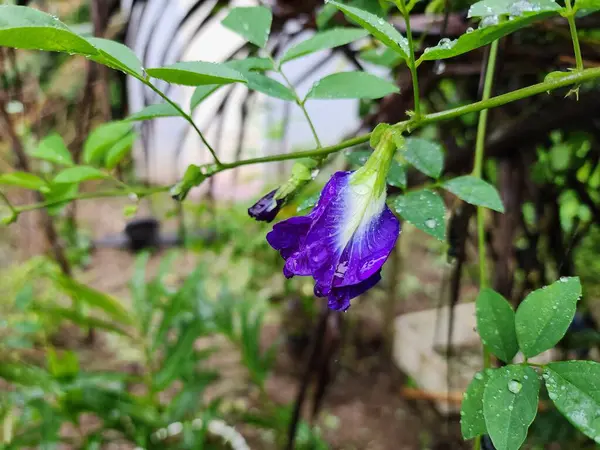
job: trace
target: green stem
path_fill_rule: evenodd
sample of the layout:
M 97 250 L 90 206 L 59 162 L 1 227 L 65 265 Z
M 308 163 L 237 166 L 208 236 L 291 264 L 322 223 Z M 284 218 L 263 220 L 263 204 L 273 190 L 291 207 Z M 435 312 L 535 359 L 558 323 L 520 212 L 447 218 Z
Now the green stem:
M 318 149 L 322 147 L 322 146 L 314 125 L 306 109 L 304 102 L 300 98 L 297 93 L 294 86 L 286 76 L 281 68 L 281 66 L 274 63 L 274 66 L 277 67 L 277 71 L 282 77 L 286 83 L 288 87 L 292 92 L 295 98 L 296 103 L 301 109 L 305 117 L 310 128 L 316 143 Z
M 397 4 L 397 5 L 405 20 L 406 28 L 406 34 L 408 42 L 410 54 L 410 60 L 408 64 L 411 75 L 413 89 L 415 118 L 419 118 L 421 114 L 420 101 L 420 92 L 418 84 L 417 69 L 415 57 L 413 36 L 412 36 L 410 20 L 410 11 L 407 7 L 404 0 Z
M 185 112 L 179 105 L 171 100 L 161 91 L 157 88 L 148 80 L 142 78 L 138 78 L 168 103 L 174 107 L 186 121 L 190 123 L 204 144 L 208 149 L 213 157 L 216 164 L 221 165 L 219 158 L 217 156 L 215 151 L 205 138 L 203 134 L 199 129 L 190 115 Z
M 18 212 L 15 208 L 10 202 L 6 195 L 1 191 L 0 192 L 0 197 L 9 209 L 13 215 L 17 215 L 19 213 Z
M 13 211 L 18 214 L 24 212 L 35 210 L 64 203 L 65 202 L 75 200 L 81 200 L 98 198 L 119 197 L 134 194 L 140 198 L 157 193 L 164 192 L 168 192 L 171 186 L 158 186 L 160 187 L 134 189 L 130 187 L 126 190 L 122 189 L 81 193 L 76 195 L 63 197 L 58 199 L 21 206 L 14 207 Z
M 477 225 L 479 264 L 480 282 L 480 289 L 488 287 L 488 279 L 486 261 L 485 220 L 485 211 L 483 207 L 477 206 Z M 482 177 L 482 169 L 485 150 L 485 142 L 487 126 L 488 113 L 489 109 L 484 109 L 480 112 L 477 130 L 473 176 L 480 178 Z M 487 62 L 482 97 L 482 101 L 485 102 L 490 100 L 494 77 L 499 41 L 497 40 L 492 42 Z M 491 367 L 491 353 L 484 344 L 483 346 L 483 367 L 486 369 Z M 481 437 L 475 440 L 473 448 L 477 450 L 481 448 Z
M 584 69 L 582 56 L 580 47 L 579 38 L 577 32 L 575 21 L 575 12 L 572 7 L 571 0 L 565 0 L 567 11 L 566 16 L 569 26 L 571 36 L 573 44 L 575 57 L 576 61 L 576 67 L 577 71 L 581 71 Z
M 560 78 L 550 80 L 481 101 L 440 112 L 424 115 L 419 119 L 413 118 L 393 125 L 404 130 L 409 124 L 413 130 L 426 125 L 456 118 L 466 114 L 500 106 L 529 97 L 560 88 L 600 78 L 600 68 L 590 68 L 579 72 L 575 72 Z M 248 159 L 229 163 L 220 163 L 216 170 L 211 172 L 211 176 L 222 171 L 247 165 L 296 159 L 308 157 L 313 158 L 322 158 L 328 155 L 369 141 L 371 133 L 367 133 L 344 141 L 334 145 L 306 151 L 301 151 L 284 154 Z M 141 197 L 155 193 L 168 191 L 171 186 L 160 186 L 149 189 L 132 189 L 128 192 L 124 190 L 86 193 L 49 202 L 38 203 L 14 208 L 17 213 L 41 208 L 72 200 L 107 197 L 124 196 L 132 192 Z

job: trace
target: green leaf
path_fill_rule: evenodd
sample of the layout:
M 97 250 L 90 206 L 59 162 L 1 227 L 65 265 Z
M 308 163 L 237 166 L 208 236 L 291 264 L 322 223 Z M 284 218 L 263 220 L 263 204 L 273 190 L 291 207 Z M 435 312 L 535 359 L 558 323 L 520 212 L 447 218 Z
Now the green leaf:
M 49 373 L 56 378 L 71 377 L 75 376 L 79 371 L 79 361 L 77 356 L 74 352 L 68 351 L 64 351 L 59 354 L 51 347 L 46 350 L 48 369 Z
M 38 191 L 47 192 L 50 190 L 48 183 L 41 178 L 33 174 L 25 172 L 17 172 L 19 171 L 2 174 L 0 174 L 0 185 L 9 185 Z
M 600 445 L 600 363 L 592 361 L 563 361 L 550 363 L 545 367 L 543 376 L 550 398 L 558 409 L 569 421 L 575 427 Z
M 377 65 L 389 68 L 393 68 L 399 65 L 404 59 L 390 48 L 386 47 L 382 49 L 374 48 L 363 51 L 358 54 L 359 58 L 367 62 Z
M 254 7 L 237 7 L 232 9 L 222 23 L 226 27 L 243 37 L 248 41 L 262 48 L 266 45 L 270 32 L 272 20 L 272 14 L 269 8 L 259 6 Z
M 579 11 L 577 12 L 582 11 L 587 14 L 600 10 L 600 3 L 596 0 L 576 0 L 575 4 L 575 8 Z
M 461 428 L 462 435 L 465 441 L 487 433 L 483 409 L 483 399 L 485 387 L 490 376 L 484 372 L 478 372 L 471 381 L 463 397 L 460 416 Z
M 347 152 L 345 155 L 349 162 L 355 166 L 360 167 L 364 165 L 372 153 L 372 151 L 366 150 L 356 151 Z
M 552 0 L 523 0 L 519 1 L 511 0 L 484 0 L 473 4 L 469 9 L 468 13 L 468 17 L 483 17 L 505 15 L 516 17 L 523 15 L 525 13 L 539 13 L 547 11 L 558 11 L 562 8 Z
M 46 202 L 52 202 L 52 205 L 47 206 L 47 209 L 50 215 L 58 215 L 68 203 L 72 199 L 76 197 L 79 189 L 79 183 L 65 184 L 53 184 L 50 185 L 50 191 L 44 194 L 44 198 Z
M 22 6 L 2 5 L 0 9 L 0 46 L 28 49 L 63 52 L 73 54 L 96 55 L 99 51 L 85 39 L 71 31 L 67 26 L 56 18 L 39 10 Z
M 433 178 L 438 178 L 442 173 L 444 162 L 444 151 L 440 145 L 432 141 L 421 138 L 407 138 L 403 155 L 405 159 L 421 172 Z
M 168 387 L 171 383 L 177 379 L 185 368 L 186 363 L 194 353 L 194 344 L 197 339 L 205 328 L 201 321 L 194 321 L 194 323 L 187 325 L 182 333 L 178 338 L 174 346 L 168 350 L 166 358 L 160 369 L 154 377 L 153 383 L 155 391 L 161 391 Z
M 477 298 L 476 305 L 477 329 L 484 345 L 491 350 L 493 354 L 506 363 L 510 363 L 519 350 L 515 328 L 515 313 L 508 301 L 500 294 L 492 289 L 484 288 L 480 292 Z
M 341 72 L 330 75 L 318 81 L 313 85 L 306 98 L 321 99 L 351 99 L 366 98 L 375 99 L 383 97 L 390 94 L 399 92 L 399 88 L 388 81 L 366 72 L 354 71 L 352 72 Z
M 132 121 L 113 121 L 101 125 L 95 128 L 89 135 L 84 143 L 83 154 L 83 161 L 88 164 L 92 164 L 103 165 L 106 154 L 112 147 L 132 130 L 133 126 Z
M 54 163 L 68 166 L 73 165 L 72 157 L 61 136 L 56 133 L 52 133 L 41 140 L 37 148 L 30 153 L 32 157 L 48 161 Z
M 123 329 L 107 320 L 103 320 L 99 318 L 87 315 L 74 309 L 46 305 L 37 303 L 33 306 L 33 310 L 42 316 L 51 318 L 55 320 L 58 319 L 67 320 L 82 327 L 99 329 L 129 337 L 131 336 Z
M 478 48 L 485 46 L 534 22 L 549 16 L 553 15 L 553 12 L 546 12 L 538 14 L 527 15 L 502 22 L 496 25 L 487 26 L 467 33 L 454 40 L 444 38 L 434 47 L 428 47 L 417 61 L 417 65 L 426 60 L 437 60 L 451 58 L 471 51 Z
M 125 324 L 129 324 L 133 323 L 131 314 L 127 309 L 123 307 L 120 301 L 102 292 L 80 283 L 73 279 L 63 275 L 53 277 L 57 284 L 76 301 L 79 301 L 91 307 L 100 309 L 112 318 Z
M 445 240 L 445 207 L 442 198 L 437 194 L 428 190 L 419 190 L 421 191 L 410 192 L 405 195 L 399 196 L 394 200 L 394 208 L 399 215 L 414 226 L 432 236 L 440 240 Z
M 262 72 L 272 70 L 274 70 L 273 62 L 270 58 L 254 57 L 250 57 L 248 58 L 231 60 L 226 62 L 225 65 L 234 69 L 241 72 L 254 71 Z
M 345 45 L 364 37 L 368 34 L 365 30 L 354 28 L 335 28 L 330 30 L 316 33 L 315 35 L 308 39 L 295 45 L 288 49 L 281 59 L 281 63 L 289 61 L 312 53 Z
M 495 187 L 479 178 L 468 175 L 455 178 L 442 184 L 443 188 L 452 193 L 466 202 L 474 205 L 486 207 L 499 212 L 504 212 L 504 207 L 497 191 Z
M 402 56 L 405 60 L 409 59 L 410 52 L 407 39 L 403 36 L 390 24 L 382 18 L 376 15 L 363 10 L 331 0 L 327 3 L 334 6 L 344 13 L 349 18 L 365 29 L 384 44 L 392 49 Z
M 172 105 L 168 103 L 159 103 L 150 105 L 135 113 L 127 117 L 126 120 L 131 121 L 139 121 L 148 120 L 161 117 L 181 116 L 181 113 Z
M 526 357 L 531 357 L 551 348 L 562 339 L 574 317 L 577 303 L 581 296 L 581 285 L 578 277 L 563 277 L 550 285 L 537 290 L 529 294 L 520 305 L 517 310 L 515 318 L 516 330 L 519 346 Z
M 53 180 L 53 183 L 61 184 L 69 183 L 67 184 L 78 183 L 89 180 L 107 178 L 107 175 L 100 170 L 90 166 L 77 166 L 73 167 L 67 168 L 57 174 Z
M 130 133 L 119 141 L 107 152 L 104 165 L 107 169 L 111 170 L 117 166 L 125 157 L 130 151 L 137 137 L 136 133 Z
M 321 194 L 322 193 L 318 192 L 304 199 L 297 207 L 297 212 L 302 212 L 309 209 L 313 208 L 315 206 L 319 199 Z
M 87 40 L 99 50 L 99 54 L 89 58 L 99 63 L 124 72 L 139 78 L 144 78 L 142 65 L 135 53 L 128 47 L 118 42 L 101 38 L 92 37 Z
M 540 384 L 537 373 L 531 368 L 527 366 L 509 365 L 493 371 L 485 387 L 483 401 L 483 409 L 487 431 L 494 445 L 497 450 L 518 450 L 526 438 L 528 429 L 537 414 Z
M 406 188 L 407 184 L 407 165 L 396 160 L 392 160 L 390 168 L 386 180 L 387 184 L 404 189 Z
M 241 73 L 231 68 L 224 64 L 213 63 L 201 61 L 189 61 L 185 62 L 179 62 L 166 67 L 147 69 L 147 74 L 152 77 L 176 84 L 193 86 L 218 84 L 221 85 L 239 82 L 245 83 L 246 80 Z
M 288 101 L 295 101 L 295 95 L 290 89 L 277 81 L 258 73 L 248 72 L 244 74 L 248 81 L 248 88 L 265 94 L 271 97 L 273 97 Z

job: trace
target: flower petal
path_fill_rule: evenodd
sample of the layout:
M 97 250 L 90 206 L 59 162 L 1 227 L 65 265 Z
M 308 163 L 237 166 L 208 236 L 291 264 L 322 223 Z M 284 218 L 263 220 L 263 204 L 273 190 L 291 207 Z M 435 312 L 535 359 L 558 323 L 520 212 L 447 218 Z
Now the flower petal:
M 341 311 L 347 310 L 350 306 L 350 300 L 362 294 L 377 284 L 381 279 L 380 271 L 378 271 L 360 283 L 353 285 L 333 288 L 328 296 L 328 305 L 330 309 Z
M 334 287 L 355 285 L 367 279 L 381 269 L 394 247 L 400 232 L 400 224 L 397 218 L 386 205 L 381 214 L 357 230 L 344 250 L 340 258 L 334 274 L 333 283 Z

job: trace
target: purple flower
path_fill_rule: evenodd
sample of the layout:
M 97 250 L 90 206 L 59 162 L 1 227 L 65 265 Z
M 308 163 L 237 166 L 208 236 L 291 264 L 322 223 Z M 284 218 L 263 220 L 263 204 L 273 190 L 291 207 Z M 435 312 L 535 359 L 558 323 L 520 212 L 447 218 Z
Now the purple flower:
M 328 298 L 328 304 L 331 309 L 344 311 L 349 308 L 351 299 L 360 295 L 375 285 L 381 278 L 381 268 L 393 249 L 400 231 L 399 221 L 386 204 L 385 178 L 393 152 L 388 149 L 384 152 L 376 151 L 364 167 L 355 172 L 336 172 L 323 189 L 319 201 L 307 216 L 293 217 L 276 224 L 267 236 L 268 243 L 279 252 L 285 260 L 284 275 L 288 278 L 295 276 L 312 276 L 315 281 L 314 295 Z
M 277 192 L 277 188 L 264 196 L 248 209 L 248 213 L 250 216 L 258 221 L 272 222 L 285 202 L 283 199 L 275 199 L 275 195 Z

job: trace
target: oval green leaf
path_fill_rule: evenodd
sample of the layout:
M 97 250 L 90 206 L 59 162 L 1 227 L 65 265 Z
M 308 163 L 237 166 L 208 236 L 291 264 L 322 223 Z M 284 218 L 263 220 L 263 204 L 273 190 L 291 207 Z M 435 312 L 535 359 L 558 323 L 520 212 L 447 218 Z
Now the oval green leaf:
M 248 83 L 248 88 L 265 94 L 271 97 L 277 98 L 288 101 L 295 101 L 296 98 L 293 92 L 287 87 L 277 81 L 259 73 L 251 72 L 244 73 Z
M 0 174 L 0 185 L 8 185 L 39 191 L 49 191 L 49 186 L 46 181 L 36 175 L 30 173 L 17 171 L 3 174 Z
M 466 440 L 472 439 L 487 433 L 483 409 L 483 399 L 485 387 L 488 381 L 489 377 L 488 373 L 482 371 L 475 374 L 463 396 L 461 407 L 460 419 L 462 436 Z
M 136 133 L 130 133 L 123 138 L 119 141 L 107 152 L 105 160 L 105 167 L 110 170 L 116 167 L 125 157 L 130 151 L 137 137 Z
M 537 290 L 529 294 L 518 308 L 515 317 L 516 330 L 519 346 L 526 357 L 531 357 L 551 348 L 562 339 L 574 317 L 577 303 L 581 296 L 581 285 L 578 277 L 563 277 L 550 285 Z
M 87 40 L 99 50 L 98 54 L 90 58 L 99 63 L 115 69 L 120 70 L 137 78 L 143 78 L 143 70 L 141 62 L 133 51 L 128 47 L 118 42 L 106 39 L 93 37 Z
M 350 6 L 331 0 L 326 3 L 334 6 L 341 11 L 350 19 L 366 30 L 384 44 L 395 51 L 402 56 L 405 60 L 409 60 L 410 51 L 407 39 L 403 36 L 389 23 L 382 18 L 376 15 L 358 8 Z
M 417 61 L 417 65 L 426 60 L 437 60 L 450 58 L 464 54 L 478 48 L 485 46 L 534 22 L 554 14 L 553 12 L 544 12 L 538 14 L 528 15 L 485 27 L 473 31 L 465 34 L 454 40 L 446 38 L 442 39 L 436 47 L 428 47 Z
M 62 52 L 74 54 L 91 55 L 96 55 L 99 51 L 85 39 L 72 31 L 63 23 L 56 18 L 39 10 L 23 6 L 4 5 L 0 7 L 0 46 L 27 49 Z
M 390 169 L 387 176 L 386 181 L 389 185 L 403 189 L 405 189 L 407 185 L 407 165 L 396 160 L 392 160 L 391 164 Z
M 266 45 L 270 32 L 272 20 L 272 14 L 269 8 L 259 6 L 254 7 L 236 7 L 232 9 L 222 23 L 226 27 L 243 37 L 248 41 L 262 48 Z
M 186 62 L 179 62 L 167 67 L 155 68 L 147 69 L 147 74 L 155 78 L 176 84 L 193 86 L 217 84 L 222 85 L 237 82 L 245 83 L 246 80 L 241 73 L 231 68 L 224 64 L 213 63 L 201 61 L 188 61 Z
M 139 121 L 148 120 L 161 117 L 166 117 L 181 116 L 180 112 L 172 105 L 168 103 L 160 103 L 147 106 L 140 111 L 133 114 L 127 117 L 126 120 L 131 121 Z
M 468 17 L 484 17 L 505 15 L 508 16 L 517 17 L 529 13 L 539 13 L 549 11 L 558 11 L 562 8 L 552 0 L 524 0 L 520 1 L 510 0 L 483 0 L 473 4 L 468 11 Z
M 355 28 L 335 28 L 333 29 L 317 33 L 310 38 L 295 45 L 288 49 L 281 59 L 282 63 L 316 52 L 345 45 L 364 37 L 368 34 L 366 30 Z
M 494 445 L 497 450 L 519 450 L 526 438 L 528 429 L 537 414 L 540 384 L 537 373 L 531 368 L 527 366 L 509 365 L 493 371 L 484 389 L 483 404 L 484 417 L 487 431 Z
M 470 175 L 466 175 L 449 180 L 441 186 L 466 202 L 474 205 L 486 207 L 499 212 L 504 212 L 504 208 L 498 192 L 495 187 L 481 179 Z
M 67 184 L 78 183 L 89 180 L 106 178 L 108 176 L 98 169 L 90 166 L 75 166 L 63 170 L 57 174 L 53 180 L 53 183 L 60 184 Z
M 427 190 L 419 190 L 421 191 L 410 192 L 405 195 L 399 196 L 394 200 L 394 208 L 399 215 L 419 229 L 436 238 L 442 241 L 445 240 L 445 206 L 443 200 L 437 193 Z
M 223 85 L 217 84 L 212 85 L 206 85 L 198 86 L 195 90 L 192 96 L 190 103 L 190 108 L 192 111 L 203 101 L 207 98 L 219 88 Z
M 107 151 L 132 130 L 133 124 L 129 121 L 115 121 L 99 125 L 89 134 L 84 144 L 83 153 L 83 161 L 88 164 L 95 164 L 102 165 Z
M 416 169 L 429 176 L 437 179 L 442 173 L 444 162 L 444 151 L 440 145 L 432 141 L 421 138 L 407 138 L 405 142 L 405 150 L 403 155 L 407 161 L 413 165 Z
M 32 157 L 48 161 L 57 164 L 69 166 L 73 164 L 72 156 L 64 142 L 63 138 L 56 133 L 52 133 L 41 140 L 37 148 L 30 153 Z
M 476 307 L 477 329 L 484 345 L 491 350 L 493 354 L 506 363 L 510 363 L 519 349 L 515 328 L 515 313 L 508 301 L 500 294 L 492 289 L 484 288 L 480 292 L 476 300 Z
M 352 72 L 342 72 L 329 75 L 315 83 L 307 95 L 306 99 L 353 99 L 366 98 L 375 99 L 383 97 L 390 94 L 399 92 L 399 88 L 388 81 L 366 72 L 354 71 Z
M 591 439 L 600 445 L 600 363 L 592 361 L 564 361 L 547 364 L 543 376 L 550 398 L 558 409 L 574 426 Z

